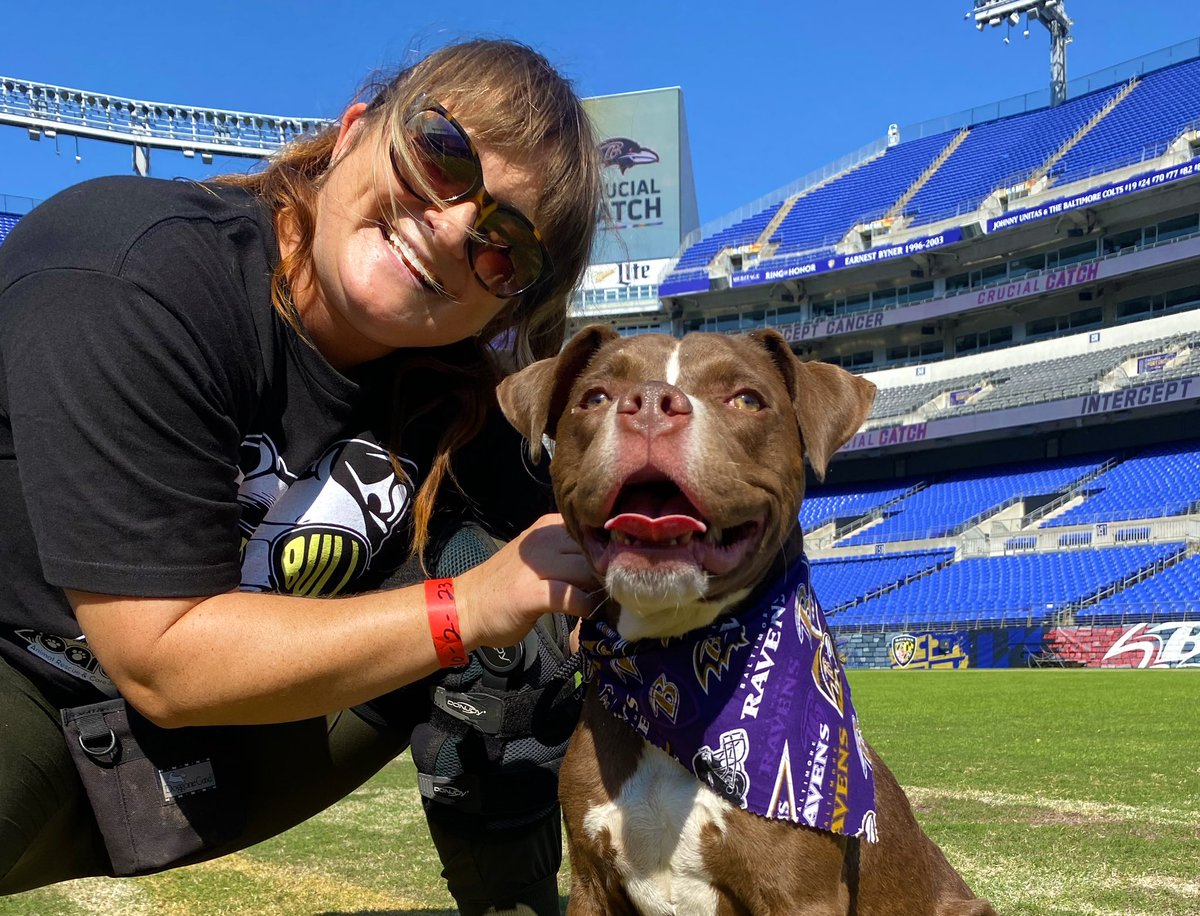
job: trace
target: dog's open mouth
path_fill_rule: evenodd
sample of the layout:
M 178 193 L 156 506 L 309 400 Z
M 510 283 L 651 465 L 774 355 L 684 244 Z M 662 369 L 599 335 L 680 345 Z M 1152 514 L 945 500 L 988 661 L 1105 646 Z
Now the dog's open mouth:
M 604 526 L 587 530 L 594 564 L 602 575 L 618 557 L 623 562 L 636 562 L 639 567 L 651 567 L 661 564 L 684 563 L 693 564 L 709 573 L 720 574 L 733 569 L 758 541 L 763 526 L 761 518 L 719 527 L 700 510 L 675 483 L 664 475 L 652 478 L 629 482 L 620 489 Z

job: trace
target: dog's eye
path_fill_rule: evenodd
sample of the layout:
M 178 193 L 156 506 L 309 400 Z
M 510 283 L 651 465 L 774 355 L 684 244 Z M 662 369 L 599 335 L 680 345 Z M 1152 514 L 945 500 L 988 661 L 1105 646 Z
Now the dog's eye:
M 587 409 L 593 409 L 605 406 L 611 400 L 606 392 L 597 389 L 590 391 L 584 396 L 581 406 Z
M 755 412 L 762 409 L 764 405 L 761 399 L 756 393 L 749 391 L 743 391 L 733 396 L 729 401 L 729 405 L 737 409 Z

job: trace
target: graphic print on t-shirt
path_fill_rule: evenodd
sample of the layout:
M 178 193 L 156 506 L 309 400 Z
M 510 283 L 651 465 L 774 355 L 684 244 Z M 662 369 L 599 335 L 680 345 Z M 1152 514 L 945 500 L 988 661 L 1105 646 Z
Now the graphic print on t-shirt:
M 385 542 L 401 527 L 413 493 L 412 480 L 396 476 L 388 451 L 364 437 L 336 441 L 309 470 L 293 478 L 268 435 L 250 436 L 242 446 L 242 472 L 239 484 L 243 538 L 241 590 L 270 591 L 309 596 L 337 595 L 366 570 Z M 405 460 L 406 469 L 415 475 L 415 466 Z
M 263 434 L 250 435 L 242 442 L 239 451 L 238 501 L 240 508 L 239 529 L 241 533 L 241 547 L 244 552 L 246 544 L 273 504 L 289 488 L 296 478 L 290 471 L 271 438 Z

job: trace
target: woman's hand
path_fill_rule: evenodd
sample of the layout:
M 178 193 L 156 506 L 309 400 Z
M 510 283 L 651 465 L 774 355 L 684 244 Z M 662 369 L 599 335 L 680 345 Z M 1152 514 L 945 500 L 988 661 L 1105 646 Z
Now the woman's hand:
M 163 726 L 281 722 L 321 715 L 357 704 L 425 677 L 439 669 L 421 584 L 388 591 L 364 593 L 334 600 L 238 591 L 197 598 L 144 598 L 67 591 L 86 640 L 121 693 L 146 716 Z M 590 613 L 600 592 L 585 557 L 566 532 L 560 516 L 548 514 L 486 561 L 454 579 L 461 635 L 468 650 L 482 644 L 504 648 L 520 641 L 544 613 L 559 611 L 582 617 Z
M 599 597 L 599 585 L 582 551 L 568 534 L 560 514 L 544 515 L 486 561 L 455 577 L 455 595 L 463 638 L 468 645 L 509 646 L 519 642 L 543 614 L 560 611 L 580 618 L 591 613 Z

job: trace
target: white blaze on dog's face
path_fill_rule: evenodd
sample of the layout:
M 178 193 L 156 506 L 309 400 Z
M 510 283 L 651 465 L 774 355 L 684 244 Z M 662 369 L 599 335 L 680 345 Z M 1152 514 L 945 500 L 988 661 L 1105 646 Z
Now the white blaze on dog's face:
M 659 334 L 623 339 L 597 326 L 578 334 L 557 358 L 542 361 L 505 380 L 498 393 L 505 415 L 535 444 L 545 432 L 556 441 L 551 471 L 560 512 L 619 608 L 615 626 L 626 640 L 676 635 L 707 624 L 756 585 L 792 531 L 804 490 L 804 450 L 820 475 L 829 457 L 859 426 L 869 410 L 873 386 L 831 366 L 799 363 L 781 336 L 769 331 L 740 337 L 694 333 L 680 340 Z

